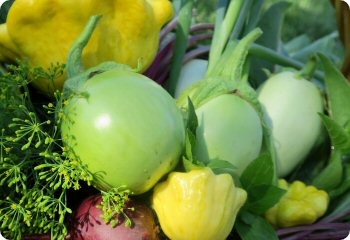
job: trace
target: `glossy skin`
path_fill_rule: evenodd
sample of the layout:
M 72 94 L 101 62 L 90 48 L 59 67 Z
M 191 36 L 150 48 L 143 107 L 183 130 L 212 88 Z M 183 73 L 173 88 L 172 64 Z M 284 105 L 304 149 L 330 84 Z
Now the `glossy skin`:
M 97 207 L 101 202 L 101 195 L 95 195 L 84 200 L 75 212 L 74 223 L 70 234 L 73 240 L 106 240 L 110 239 L 133 240 L 159 240 L 159 229 L 155 220 L 155 215 L 151 208 L 144 203 L 136 201 L 130 202 L 128 207 L 134 207 L 134 211 L 127 210 L 125 211 L 133 223 L 132 227 L 125 226 L 125 219 L 119 217 L 120 224 L 113 228 L 110 224 L 105 224 L 104 219 L 100 217 L 103 213 L 103 211 Z
M 192 85 L 201 80 L 204 79 L 206 72 L 208 64 L 208 60 L 198 59 L 193 59 L 184 64 L 181 70 L 174 94 L 175 98 L 179 98 L 184 91 Z
M 230 174 L 214 174 L 210 168 L 203 168 L 194 170 L 187 172 L 173 172 L 169 174 L 167 180 L 156 185 L 153 192 L 152 203 L 163 231 L 170 239 L 179 240 L 226 240 L 234 225 L 237 213 L 244 204 L 247 198 L 246 190 L 236 187 Z
M 258 98 L 261 103 L 266 114 L 266 121 L 268 125 L 272 130 L 272 135 L 275 145 L 277 157 L 278 176 L 283 177 L 289 173 L 305 158 L 312 148 L 317 140 L 321 136 L 322 130 L 322 123 L 318 113 L 323 112 L 323 101 L 320 92 L 312 82 L 297 77 L 295 72 L 283 72 L 273 76 L 265 82 L 258 91 Z
M 87 81 L 83 90 L 88 96 L 87 98 L 77 96 L 70 99 L 64 110 L 66 118 L 62 122 L 62 135 L 65 145 L 74 150 L 74 152 L 96 177 L 94 183 L 97 188 L 107 190 L 111 187 L 118 187 L 125 184 L 134 194 L 140 194 L 150 190 L 158 180 L 177 165 L 184 146 L 184 125 L 182 115 L 173 98 L 162 88 L 154 82 L 142 75 L 121 70 L 122 71 L 110 71 L 99 74 Z
M 257 158 L 260 152 L 262 143 L 262 128 L 260 119 L 254 108 L 247 102 L 238 96 L 233 94 L 224 94 L 213 99 L 203 105 L 196 110 L 198 121 L 196 149 L 195 153 L 198 159 L 207 163 L 213 159 L 227 160 L 237 168 L 237 173 L 241 174 L 251 161 Z

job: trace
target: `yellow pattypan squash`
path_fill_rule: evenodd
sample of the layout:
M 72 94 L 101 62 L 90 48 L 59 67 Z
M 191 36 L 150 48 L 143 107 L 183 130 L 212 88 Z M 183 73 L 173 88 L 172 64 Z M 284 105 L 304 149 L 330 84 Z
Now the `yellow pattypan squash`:
M 92 15 L 103 15 L 91 39 L 83 53 L 83 62 L 85 67 L 91 67 L 105 61 L 114 61 L 136 67 L 141 63 L 141 71 L 146 70 L 153 60 L 158 49 L 159 41 L 159 33 L 162 26 L 174 16 L 173 4 L 168 0 L 76 0 L 72 1 L 62 0 L 16 0 L 11 7 L 5 24 L 0 25 L 0 61 L 13 61 L 17 59 L 28 60 L 31 66 L 49 68 L 52 64 L 61 63 L 65 65 L 70 47 L 83 30 Z M 61 90 L 66 76 L 62 76 L 53 83 L 45 79 L 34 81 L 33 85 L 43 92 L 51 95 L 57 88 Z

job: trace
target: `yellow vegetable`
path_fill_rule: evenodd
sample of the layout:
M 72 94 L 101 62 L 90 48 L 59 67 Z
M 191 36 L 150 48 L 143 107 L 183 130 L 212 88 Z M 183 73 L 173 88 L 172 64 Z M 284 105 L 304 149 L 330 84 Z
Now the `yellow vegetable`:
M 80 34 L 92 15 L 103 15 L 100 21 L 83 53 L 83 62 L 85 67 L 92 67 L 102 62 L 110 60 L 136 67 L 141 63 L 141 71 L 145 70 L 153 61 L 159 45 L 159 32 L 162 26 L 173 17 L 173 6 L 169 0 L 79 0 L 70 1 L 61 0 L 15 0 L 8 14 L 7 23 L 0 25 L 0 61 L 13 61 L 17 58 L 28 59 L 32 66 L 50 67 L 52 63 L 66 63 L 68 52 L 73 43 Z M 56 89 L 61 89 L 65 78 L 64 76 L 53 83 L 45 79 L 33 82 L 34 86 L 46 93 L 52 93 Z
M 268 210 L 265 214 L 266 219 L 274 226 L 280 228 L 289 227 L 308 224 L 314 223 L 317 219 L 324 215 L 328 207 L 329 203 L 329 197 L 327 192 L 318 189 L 311 185 L 306 185 L 300 181 L 295 181 L 289 185 L 283 178 L 279 182 L 279 187 L 287 191 L 277 204 Z
M 210 168 L 199 168 L 186 173 L 178 172 L 174 172 L 170 173 L 167 180 L 156 185 L 153 195 L 153 205 L 163 231 L 171 240 L 225 240 L 233 228 L 237 213 L 246 201 L 247 195 L 246 191 L 240 188 L 235 187 L 232 177 L 228 174 L 215 175 Z

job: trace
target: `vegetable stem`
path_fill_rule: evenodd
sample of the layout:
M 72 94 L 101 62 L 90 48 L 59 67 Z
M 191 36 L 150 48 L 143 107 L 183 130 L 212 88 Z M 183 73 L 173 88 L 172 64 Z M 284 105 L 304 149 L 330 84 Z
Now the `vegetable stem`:
M 218 61 L 227 43 L 232 32 L 232 30 L 236 23 L 241 11 L 243 4 L 244 0 L 232 0 L 229 4 L 227 11 L 223 19 L 222 18 L 222 7 L 224 1 L 219 1 L 218 12 L 218 16 L 216 20 L 214 34 L 212 42 L 212 46 L 209 54 L 208 71 L 209 75 L 213 69 L 215 65 Z
M 249 51 L 249 53 L 255 56 L 270 62 L 283 66 L 292 67 L 292 68 L 301 69 L 304 67 L 304 63 L 300 62 L 289 57 L 278 53 L 273 50 L 255 43 L 253 43 Z M 324 78 L 324 74 L 323 73 L 319 71 L 315 71 L 315 75 L 314 73 L 315 78 L 319 79 L 323 79 Z
M 78 75 L 80 73 L 84 71 L 84 68 L 82 60 L 82 53 L 84 48 L 87 44 L 91 37 L 93 32 L 96 27 L 98 22 L 102 16 L 100 15 L 95 15 L 90 18 L 89 21 L 84 29 L 82 33 L 79 37 L 73 44 L 68 54 L 67 63 L 67 78 L 71 78 Z
M 298 76 L 305 79 L 309 79 L 310 80 L 314 74 L 315 70 L 316 70 L 317 60 L 316 56 L 314 55 L 312 55 L 306 65 L 302 68 L 298 74 Z

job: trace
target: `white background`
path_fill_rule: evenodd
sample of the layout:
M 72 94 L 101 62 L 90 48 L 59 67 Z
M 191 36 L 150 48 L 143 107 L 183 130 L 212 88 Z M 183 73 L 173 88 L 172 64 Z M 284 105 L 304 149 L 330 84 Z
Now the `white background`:
M 0 5 L 1 5 L 7 0 L 0 0 Z

